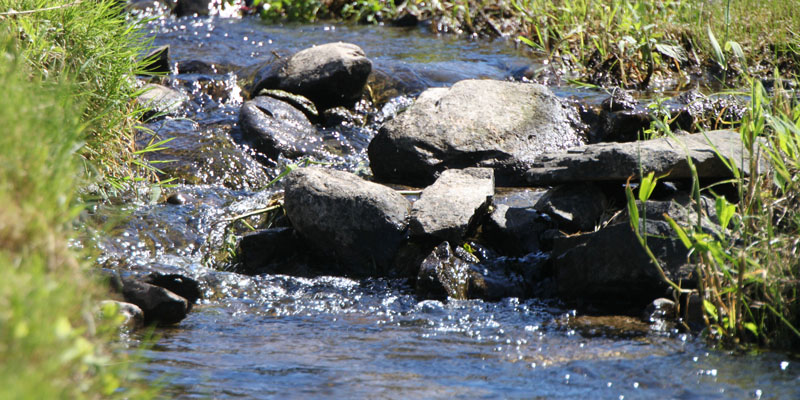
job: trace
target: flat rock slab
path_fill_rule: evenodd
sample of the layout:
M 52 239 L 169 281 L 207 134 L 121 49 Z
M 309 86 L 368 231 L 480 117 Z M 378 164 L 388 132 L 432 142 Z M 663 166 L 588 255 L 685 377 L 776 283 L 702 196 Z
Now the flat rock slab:
M 567 107 L 548 89 L 542 85 L 490 80 L 466 80 L 455 83 L 451 88 L 435 88 L 424 91 L 411 107 L 384 125 L 369 146 L 370 165 L 377 179 L 420 186 L 432 183 L 443 170 L 470 167 L 488 167 L 494 169 L 499 185 L 523 185 L 522 175 L 529 165 L 543 154 L 581 145 L 584 141 L 571 122 L 577 120 L 574 110 Z
M 257 94 L 263 89 L 278 89 L 304 96 L 314 102 L 319 109 L 325 109 L 337 106 L 351 106 L 360 99 L 364 87 L 372 69 L 372 63 L 361 48 L 354 44 L 338 42 L 320 45 L 305 49 L 288 57 L 263 67 L 257 72 L 252 85 L 249 90 L 251 96 Z
M 690 179 L 691 174 L 687 160 L 687 151 L 697 169 L 699 178 L 731 178 L 733 174 L 718 157 L 714 147 L 744 173 L 749 174 L 749 160 L 746 156 L 739 132 L 720 130 L 697 134 L 627 143 L 607 143 L 595 144 L 543 156 L 525 173 L 525 177 L 531 185 L 548 185 L 571 182 L 594 181 L 624 181 L 630 176 L 638 177 L 640 169 L 646 173 L 653 171 L 657 175 L 669 174 L 669 179 Z M 766 163 L 759 165 L 759 172 L 767 171 Z
M 284 203 L 287 215 L 296 231 L 315 249 L 323 256 L 336 261 L 341 265 L 343 274 L 351 276 L 393 276 L 393 260 L 407 233 L 407 220 L 410 204 L 404 197 L 388 187 L 364 180 L 348 172 L 309 167 L 298 169 L 289 174 L 286 184 Z
M 494 177 L 493 170 L 488 168 L 468 168 L 461 170 L 450 170 L 444 171 L 434 184 L 424 189 L 419 200 L 414 203 L 411 212 L 410 228 L 414 236 L 433 237 L 453 243 L 460 243 L 471 226 L 474 226 L 481 217 L 486 214 L 494 193 Z

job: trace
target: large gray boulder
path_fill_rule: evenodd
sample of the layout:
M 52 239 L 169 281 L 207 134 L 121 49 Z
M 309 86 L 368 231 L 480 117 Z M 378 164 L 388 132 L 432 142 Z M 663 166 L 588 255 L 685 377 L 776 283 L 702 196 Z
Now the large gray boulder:
M 540 157 L 525 174 L 529 184 L 536 185 L 545 185 L 569 182 L 602 181 L 624 181 L 630 176 L 638 176 L 640 169 L 646 173 L 653 171 L 657 175 L 669 174 L 669 179 L 685 179 L 692 178 L 686 156 L 691 157 L 700 178 L 729 178 L 734 175 L 718 157 L 715 148 L 746 175 L 750 173 L 749 168 L 750 163 L 738 132 L 724 130 L 696 134 L 627 143 L 603 143 L 590 145 Z M 766 171 L 766 164 L 762 163 L 759 167 L 760 172 Z
M 412 235 L 426 237 L 433 237 L 459 244 L 472 226 L 473 228 L 487 212 L 494 193 L 494 175 L 492 169 L 484 168 L 467 168 L 462 170 L 449 170 L 444 172 L 434 184 L 424 189 L 419 200 L 414 203 L 411 212 L 410 228 Z
M 372 69 L 372 64 L 361 48 L 354 44 L 338 42 L 311 47 L 263 67 L 256 73 L 252 85 L 247 89 L 252 97 L 264 89 L 278 89 L 304 96 L 311 99 L 321 110 L 337 106 L 351 106 L 360 99 L 363 89 Z
M 354 276 L 394 276 L 393 265 L 394 257 L 407 234 L 407 220 L 410 204 L 404 197 L 388 187 L 367 181 L 347 172 L 310 167 L 295 170 L 287 178 L 284 205 L 287 215 L 296 231 L 324 256 L 339 263 L 343 274 Z
M 280 155 L 289 158 L 294 158 L 321 151 L 322 141 L 313 125 L 301 111 L 286 102 L 267 96 L 260 96 L 242 104 L 239 116 L 239 122 L 244 139 L 252 144 L 254 148 L 273 160 L 277 160 Z
M 549 89 L 541 85 L 489 80 L 466 80 L 455 83 L 451 88 L 432 88 L 423 92 L 410 108 L 382 126 L 369 147 L 370 164 L 375 177 L 382 180 L 421 185 L 429 184 L 445 169 L 476 166 L 493 168 L 499 185 L 518 185 L 523 183 L 521 172 L 542 154 L 580 145 L 583 141 L 571 121 L 575 120 L 574 110 L 565 107 Z

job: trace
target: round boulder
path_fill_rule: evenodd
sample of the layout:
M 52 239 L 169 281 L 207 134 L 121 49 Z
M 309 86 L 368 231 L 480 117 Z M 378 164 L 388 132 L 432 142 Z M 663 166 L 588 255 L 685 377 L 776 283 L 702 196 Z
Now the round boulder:
M 467 80 L 458 82 L 450 88 L 436 88 L 425 90 L 409 109 L 384 125 L 369 146 L 369 155 L 372 171 L 378 179 L 417 185 L 430 184 L 441 171 L 472 166 L 494 168 L 498 185 L 517 185 L 525 183 L 521 172 L 541 154 L 580 145 L 584 140 L 575 128 L 576 112 L 567 107 L 548 89 L 540 85 L 490 80 Z
M 372 64 L 361 48 L 353 44 L 338 42 L 311 47 L 262 68 L 257 72 L 249 92 L 252 96 L 264 89 L 278 89 L 304 96 L 311 100 L 322 110 L 337 106 L 351 106 L 360 99 L 363 89 L 372 69 Z

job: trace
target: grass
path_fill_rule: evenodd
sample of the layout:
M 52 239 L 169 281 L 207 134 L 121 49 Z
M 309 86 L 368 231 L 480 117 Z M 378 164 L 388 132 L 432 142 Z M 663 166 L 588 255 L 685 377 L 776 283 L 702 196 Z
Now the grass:
M 389 21 L 407 13 L 432 22 L 430 26 L 436 32 L 449 32 L 514 38 L 543 55 L 558 73 L 575 74 L 574 78 L 594 84 L 632 88 L 645 88 L 672 78 L 710 72 L 718 79 L 727 80 L 750 74 L 770 75 L 776 66 L 786 78 L 800 74 L 800 60 L 797 55 L 800 44 L 800 15 L 793 0 L 718 0 L 702 1 L 680 0 L 616 0 L 604 1 L 570 0 L 408 0 L 401 2 L 390 0 L 299 0 L 261 0 L 262 17 L 269 20 L 283 19 L 305 21 L 330 18 L 369 22 Z M 746 59 L 737 56 L 747 54 Z
M 686 289 L 662 276 L 674 290 L 676 298 L 698 296 L 702 301 L 707 337 L 727 348 L 741 348 L 756 345 L 765 347 L 797 350 L 800 346 L 800 209 L 800 104 L 795 94 L 783 91 L 780 86 L 770 95 L 757 80 L 751 80 L 750 102 L 739 129 L 750 171 L 757 171 L 759 160 L 765 160 L 770 166 L 765 173 L 746 176 L 734 166 L 734 160 L 725 160 L 734 175 L 733 179 L 701 188 L 695 167 L 690 163 L 694 178 L 692 192 L 698 220 L 678 222 L 666 216 L 678 238 L 690 251 L 698 289 Z M 628 207 L 632 214 L 631 223 L 641 243 L 650 254 L 645 238 L 639 235 L 639 222 L 632 190 L 627 187 Z M 657 179 L 650 174 L 641 181 L 638 200 L 645 202 Z M 715 216 L 708 215 L 700 204 L 701 193 L 715 200 Z M 664 135 L 672 135 L 666 122 L 656 121 L 654 129 Z M 736 194 L 721 194 L 719 187 L 731 184 Z M 661 270 L 658 260 L 651 256 L 656 267 Z M 710 226 L 718 226 L 713 232 L 702 226 Z
M 140 110 L 130 102 L 136 91 L 131 80 L 136 67 L 138 33 L 126 23 L 114 0 L 91 1 L 0 1 L 0 69 L 0 126 L 4 127 L 0 142 L 0 268 L 3 278 L 0 282 L 0 399 L 66 398 L 146 398 L 152 395 L 133 382 L 132 357 L 111 343 L 117 338 L 120 318 L 113 309 L 97 310 L 98 301 L 108 295 L 106 287 L 91 274 L 84 255 L 69 247 L 74 221 L 82 208 L 76 191 L 101 177 L 116 184 L 135 179 L 141 168 L 136 166 L 130 131 Z M 57 7 L 49 10 L 13 15 L 8 12 L 36 10 L 45 7 Z

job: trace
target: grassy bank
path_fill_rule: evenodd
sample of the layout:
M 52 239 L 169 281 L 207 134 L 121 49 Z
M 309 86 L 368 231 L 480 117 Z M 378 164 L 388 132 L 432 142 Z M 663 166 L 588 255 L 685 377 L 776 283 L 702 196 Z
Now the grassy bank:
M 129 103 L 134 90 L 130 78 L 136 65 L 135 52 L 126 41 L 138 35 L 127 26 L 118 11 L 109 7 L 114 1 L 0 1 L 0 87 L 4 88 L 0 101 L 0 203 L 0 314 L 0 399 L 22 399 L 148 397 L 146 393 L 135 391 L 130 379 L 131 359 L 111 345 L 117 334 L 118 318 L 99 318 L 97 308 L 98 300 L 107 296 L 105 285 L 92 278 L 84 259 L 69 247 L 73 221 L 81 210 L 76 190 L 104 176 L 116 183 L 134 179 L 137 167 L 129 167 L 135 158 L 130 139 L 130 127 L 137 112 Z M 28 13 L 11 12 L 43 9 L 52 8 Z
M 309 20 L 332 18 L 371 22 L 390 22 L 407 14 L 428 21 L 433 31 L 509 37 L 516 39 L 548 58 L 553 66 L 547 72 L 567 73 L 580 80 L 599 85 L 641 88 L 662 84 L 675 85 L 664 80 L 709 73 L 716 79 L 732 82 L 742 75 L 770 75 L 776 67 L 784 77 L 796 77 L 800 72 L 800 14 L 794 12 L 796 5 L 793 0 L 722 0 L 700 1 L 674 0 L 622 0 L 600 1 L 576 0 L 408 0 L 401 2 L 390 0 L 255 0 L 260 4 L 262 16 L 267 19 Z

